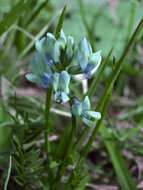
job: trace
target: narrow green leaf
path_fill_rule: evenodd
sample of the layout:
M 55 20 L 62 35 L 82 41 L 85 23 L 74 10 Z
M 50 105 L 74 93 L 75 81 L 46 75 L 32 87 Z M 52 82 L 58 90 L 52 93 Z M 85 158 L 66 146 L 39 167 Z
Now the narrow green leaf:
M 110 156 L 111 161 L 114 168 L 120 184 L 123 190 L 129 190 L 133 189 L 136 190 L 136 185 L 135 185 L 133 180 L 130 174 L 125 161 L 122 155 L 121 154 L 121 149 L 120 151 L 118 143 L 117 141 L 112 133 L 110 133 L 108 129 L 102 124 L 102 127 L 100 128 L 100 132 L 106 147 Z
M 18 58 L 18 60 L 23 58 L 33 47 L 35 45 L 35 41 L 41 38 L 47 31 L 52 24 L 53 24 L 57 17 L 57 15 L 56 15 L 44 26 L 34 38 L 24 49 L 21 53 Z
M 0 35 L 2 35 L 5 31 L 9 29 L 9 28 L 19 17 L 22 13 L 26 11 L 27 7 L 29 6 L 30 0 L 22 0 L 24 1 L 19 1 L 14 7 L 7 15 L 0 23 Z
M 101 64 L 100 68 L 99 66 L 99 70 L 95 75 L 95 76 L 91 84 L 87 93 L 87 95 L 92 97 L 94 94 L 98 84 L 101 78 L 105 68 L 107 65 L 109 61 L 110 57 L 112 53 L 112 50 L 114 49 L 111 49 L 108 54 L 107 56 Z
M 7 190 L 9 180 L 12 166 L 12 160 L 11 155 L 9 161 L 9 166 L 7 175 L 6 180 L 4 186 L 4 190 Z
M 33 23 L 33 21 L 38 15 L 43 8 L 48 4 L 49 0 L 46 0 L 43 2 L 37 7 L 36 8 L 31 14 L 27 21 L 26 20 L 26 25 L 29 25 L 32 21 Z
M 132 1 L 130 7 L 131 5 L 130 9 L 129 13 L 130 12 L 129 16 L 128 27 L 127 31 L 127 35 L 126 39 L 130 39 L 129 38 L 133 29 L 135 19 L 137 8 L 137 3 L 133 2 Z
M 85 28 L 87 35 L 90 41 L 90 43 L 92 47 L 93 50 L 95 51 L 96 50 L 95 45 L 95 41 L 94 32 L 92 31 L 94 31 L 91 24 L 91 27 L 89 27 L 90 23 L 89 25 L 86 19 L 86 13 L 84 9 L 84 2 L 83 4 L 82 0 L 77 0 L 77 1 L 79 8 L 80 15 L 82 19 L 83 24 Z
M 59 18 L 58 22 L 55 33 L 55 37 L 57 38 L 61 35 L 60 34 L 63 24 L 64 19 L 66 8 L 66 4 L 63 9 Z
M 65 153 L 65 152 L 68 148 L 68 143 L 67 143 L 69 139 L 70 130 L 71 129 L 67 127 L 63 132 L 61 136 L 60 142 L 58 147 L 57 148 L 56 159 L 61 160 L 63 160 Z

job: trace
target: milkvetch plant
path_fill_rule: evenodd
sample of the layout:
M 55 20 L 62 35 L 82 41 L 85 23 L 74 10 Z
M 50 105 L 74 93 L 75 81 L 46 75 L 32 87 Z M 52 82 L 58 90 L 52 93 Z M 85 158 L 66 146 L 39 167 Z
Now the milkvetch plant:
M 52 102 L 52 100 L 59 104 L 64 104 L 68 102 L 70 107 L 69 111 L 71 112 L 72 120 L 72 127 L 69 133 L 69 137 L 65 143 L 65 148 L 63 158 L 57 169 L 56 176 L 52 178 L 52 179 L 60 182 L 61 178 L 65 171 L 68 164 L 65 165 L 66 160 L 69 156 L 69 154 L 74 144 L 74 139 L 77 138 L 76 135 L 77 121 L 76 123 L 77 118 L 80 118 L 84 125 L 88 127 L 96 127 L 96 121 L 101 118 L 101 113 L 91 110 L 91 104 L 88 96 L 84 97 L 84 93 L 81 101 L 75 95 L 71 88 L 71 84 L 74 83 L 80 84 L 83 80 L 89 80 L 93 76 L 100 65 L 101 61 L 101 51 L 93 52 L 90 44 L 86 38 L 81 39 L 79 43 L 75 43 L 73 36 L 66 36 L 62 29 L 57 38 L 52 33 L 47 33 L 46 36 L 36 41 L 35 45 L 36 51 L 31 62 L 30 67 L 31 72 L 26 75 L 27 80 L 40 86 L 47 91 L 46 101 L 45 106 L 45 149 L 47 153 L 47 157 L 48 175 L 51 181 L 51 177 L 53 174 L 53 170 L 50 168 L 52 163 L 52 157 L 51 153 L 52 149 L 48 139 L 50 130 L 49 117 L 49 113 Z M 52 183 L 58 184 L 54 182 Z
M 78 45 L 74 43 L 74 40 L 72 36 L 66 37 L 62 29 L 60 35 L 58 39 L 51 33 L 47 33 L 46 37 L 36 41 L 36 52 L 31 63 L 31 73 L 26 75 L 26 78 L 30 81 L 45 88 L 51 88 L 54 94 L 54 100 L 59 103 L 65 103 L 70 101 L 74 104 L 70 104 L 72 113 L 76 117 L 81 117 L 83 122 L 88 126 L 92 127 L 95 125 L 95 121 L 101 118 L 100 113 L 96 112 L 90 110 L 90 101 L 87 95 L 83 102 L 78 101 L 74 96 L 70 90 L 70 85 L 71 79 L 78 81 L 84 78 L 88 79 L 91 78 L 98 68 L 101 62 L 101 51 L 94 53 L 93 52 L 90 44 L 85 37 L 80 41 Z

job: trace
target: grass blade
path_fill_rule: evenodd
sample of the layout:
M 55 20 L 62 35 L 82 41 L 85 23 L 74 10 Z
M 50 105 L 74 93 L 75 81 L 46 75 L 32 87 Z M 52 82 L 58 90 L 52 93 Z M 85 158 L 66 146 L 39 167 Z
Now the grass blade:
M 7 15 L 0 23 L 0 35 L 2 35 L 7 29 L 8 31 L 8 29 L 19 17 L 23 12 L 25 12 L 29 5 L 30 1 L 28 0 L 27 1 L 25 0 L 23 1 L 19 1 L 14 7 Z
M 57 15 L 56 15 L 49 21 L 50 22 L 46 24 L 39 32 L 34 38 L 24 49 L 21 53 L 18 58 L 18 60 L 22 59 L 34 46 L 35 45 L 35 41 L 39 39 L 47 32 L 49 28 L 55 21 L 57 17 Z
M 66 8 L 66 5 L 65 5 L 59 18 L 58 22 L 55 33 L 56 38 L 58 38 L 60 35 L 61 30 L 63 25 Z
M 112 50 L 114 49 L 111 49 L 106 58 L 103 62 L 102 64 L 101 62 L 101 68 L 100 66 L 99 70 L 95 76 L 91 84 L 87 93 L 87 95 L 92 97 L 94 95 L 95 91 L 95 85 L 97 88 L 97 85 L 99 82 L 101 78 L 105 68 L 107 66 L 109 59 L 110 61 L 110 57 L 112 53 Z
M 84 2 L 83 4 L 82 0 L 77 0 L 78 5 L 79 7 L 80 15 L 82 19 L 83 24 L 85 28 L 86 32 L 91 44 L 93 50 L 95 51 L 96 50 L 95 45 L 95 41 L 94 32 L 91 26 L 91 28 L 90 28 L 88 23 L 86 19 L 86 14 L 84 8 Z
M 109 132 L 107 128 L 102 124 L 102 126 L 100 132 L 107 150 L 110 156 L 111 161 L 114 168 L 120 184 L 123 190 L 129 190 L 133 189 L 136 190 L 136 185 L 135 185 L 131 176 L 129 172 L 125 161 L 122 155 L 121 154 L 118 144 L 117 140 L 115 139 L 113 134 Z
M 32 22 L 34 21 L 32 20 L 35 20 L 42 9 L 47 5 L 48 5 L 49 0 L 46 0 L 38 6 L 31 14 L 27 21 L 26 20 L 26 25 L 28 25 Z
M 11 155 L 9 161 L 9 166 L 6 180 L 4 186 L 4 190 L 7 190 L 9 180 L 12 166 L 12 160 Z

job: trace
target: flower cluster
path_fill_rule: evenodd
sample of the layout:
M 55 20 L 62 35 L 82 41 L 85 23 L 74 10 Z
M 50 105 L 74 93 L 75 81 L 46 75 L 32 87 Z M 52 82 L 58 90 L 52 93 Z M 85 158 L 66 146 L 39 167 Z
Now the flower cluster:
M 71 35 L 66 37 L 62 29 L 58 39 L 56 39 L 54 35 L 48 32 L 45 38 L 44 36 L 41 40 L 36 40 L 36 52 L 32 60 L 31 65 L 31 73 L 27 74 L 26 77 L 28 80 L 39 85 L 44 88 L 52 88 L 54 95 L 54 100 L 59 103 L 65 103 L 72 100 L 71 110 L 73 115 L 81 117 L 84 123 L 89 126 L 93 126 L 96 119 L 100 119 L 100 113 L 92 111 L 90 111 L 90 102 L 88 97 L 85 97 L 84 101 L 80 102 L 77 98 L 73 98 L 71 95 L 69 86 L 72 78 L 75 80 L 89 79 L 95 73 L 99 66 L 101 62 L 101 53 L 100 51 L 93 53 L 90 45 L 86 38 L 82 39 L 76 47 L 74 39 Z

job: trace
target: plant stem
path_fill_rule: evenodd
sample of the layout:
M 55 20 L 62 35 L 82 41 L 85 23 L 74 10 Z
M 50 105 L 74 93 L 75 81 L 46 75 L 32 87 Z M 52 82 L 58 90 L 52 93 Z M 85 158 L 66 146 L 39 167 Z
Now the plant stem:
M 74 143 L 74 139 L 76 131 L 76 118 L 73 114 L 72 117 L 72 125 L 71 132 L 69 134 L 69 140 L 68 144 L 64 157 L 63 163 L 61 169 L 61 170 L 60 174 L 61 172 L 60 176 L 62 176 L 64 173 L 66 167 L 65 162 L 68 157 L 70 152 L 72 148 Z
M 67 146 L 64 154 L 64 157 L 63 157 L 61 165 L 59 167 L 55 180 L 56 185 L 55 188 L 59 186 L 60 180 L 62 176 L 63 176 L 66 169 L 67 163 L 66 165 L 66 161 L 69 155 L 71 150 L 73 147 L 74 143 L 74 139 L 76 131 L 76 118 L 72 113 L 72 124 L 71 131 L 69 133 L 69 142 L 66 142 Z
M 82 153 L 84 157 L 85 156 L 86 156 L 92 144 L 92 143 L 94 140 L 97 134 L 97 133 L 99 130 L 105 115 L 107 106 L 109 101 L 109 99 L 111 95 L 110 92 L 106 98 L 106 100 L 102 106 L 101 110 L 102 108 L 102 116 L 100 120 L 98 120 L 96 126 L 91 135 L 87 143 L 84 148 Z
M 53 176 L 52 172 L 50 168 L 50 146 L 48 138 L 50 129 L 49 117 L 50 115 L 51 99 L 52 93 L 52 89 L 48 89 L 47 91 L 45 105 L 45 130 L 44 135 L 45 141 L 44 146 L 46 153 L 47 158 L 46 163 L 47 165 L 48 175 L 49 185 L 51 189 L 52 186 L 52 182 Z
M 48 139 L 49 132 L 50 130 L 49 125 L 50 127 L 49 122 L 50 109 L 51 103 L 51 99 L 52 91 L 53 90 L 49 89 L 48 88 L 46 96 L 45 109 L 45 134 L 44 132 L 45 140 L 45 149 L 47 154 L 50 150 L 50 147 Z

